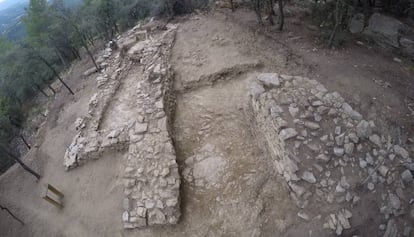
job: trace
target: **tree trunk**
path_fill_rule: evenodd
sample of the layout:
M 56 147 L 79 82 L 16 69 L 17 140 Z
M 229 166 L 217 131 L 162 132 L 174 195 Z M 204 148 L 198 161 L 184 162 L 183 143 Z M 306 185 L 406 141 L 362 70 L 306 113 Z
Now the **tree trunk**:
M 236 11 L 235 10 L 234 5 L 234 0 L 230 0 L 230 4 L 232 12 Z
M 270 25 L 274 25 L 274 21 L 273 17 L 275 14 L 274 10 L 273 9 L 273 4 L 274 6 L 273 0 L 269 0 L 267 1 L 268 5 L 268 18 Z
M 284 17 L 283 4 L 283 0 L 278 0 L 279 12 L 280 17 L 279 26 L 279 30 L 282 31 L 284 26 Z
M 30 151 L 31 147 L 25 139 L 23 135 L 20 135 L 20 137 L 23 142 Z
M 40 55 L 38 54 L 39 59 L 49 68 L 58 79 L 71 94 L 74 95 L 74 93 L 70 87 L 66 84 L 60 76 L 49 62 Z
M 97 64 L 92 53 L 90 52 L 89 47 L 88 47 L 86 42 L 82 40 L 82 41 L 84 45 L 85 50 L 86 48 L 87 53 L 90 57 L 93 62 L 94 65 L 99 72 L 100 68 Z
M 7 151 L 5 148 L 1 147 L 1 151 L 2 149 L 8 156 L 12 158 L 21 165 L 22 168 L 26 170 L 26 171 L 30 173 L 38 179 L 36 180 L 40 180 L 41 176 L 36 172 L 30 168 L 19 158 Z
M 50 84 L 47 84 L 48 88 L 51 90 L 54 95 L 56 95 L 56 92 Z
M 35 87 L 38 91 L 46 97 L 49 97 L 46 93 L 40 86 L 36 84 Z
M 80 59 L 78 60 L 82 60 L 82 59 L 79 52 L 75 47 L 71 47 L 70 49 L 72 53 L 75 57 L 76 58 Z
M 0 204 L 0 209 L 4 210 L 8 212 L 11 217 L 12 215 L 12 218 L 16 220 L 23 225 L 25 225 L 25 223 L 17 217 L 7 208 L 1 205 Z
M 68 68 L 68 65 L 66 61 L 63 57 L 61 52 L 56 48 L 55 47 L 55 51 L 61 62 L 64 66 L 66 68 Z
M 335 25 L 333 30 L 330 36 L 328 43 L 328 47 L 331 48 L 333 45 L 334 40 L 341 20 L 342 16 L 339 11 L 340 11 L 339 8 L 340 0 L 336 0 L 335 13 Z
M 257 18 L 260 25 L 262 26 L 264 25 L 263 20 L 261 16 L 261 12 L 260 3 L 261 0 L 253 0 L 254 8 L 256 15 Z

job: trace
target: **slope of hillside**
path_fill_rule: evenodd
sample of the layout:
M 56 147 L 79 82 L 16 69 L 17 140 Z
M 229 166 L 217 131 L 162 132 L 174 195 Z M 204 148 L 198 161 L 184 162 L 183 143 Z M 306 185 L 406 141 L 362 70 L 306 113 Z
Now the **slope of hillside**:
M 168 28 L 165 22 L 153 22 L 148 25 L 140 25 L 120 36 L 121 50 L 104 49 L 95 56 L 105 69 L 88 77 L 81 74 L 93 66 L 85 56 L 63 78 L 77 91 L 74 97 L 62 90 L 55 98 L 45 123 L 25 161 L 43 175 L 39 183 L 17 165 L 0 176 L 0 204 L 5 205 L 27 224 L 22 226 L 5 212 L 0 211 L 0 232 L 7 236 L 141 236 L 145 237 L 166 236 L 212 237 L 217 236 L 321 236 L 395 236 L 410 232 L 414 222 L 413 189 L 412 165 L 414 127 L 412 114 L 408 106 L 414 83 L 410 63 L 393 61 L 393 55 L 383 54 L 366 46 L 350 45 L 346 49 L 332 50 L 324 48 L 306 27 L 294 17 L 286 18 L 286 31 L 279 32 L 272 28 L 259 29 L 253 11 L 239 8 L 234 14 L 229 9 L 185 16 L 176 20 L 178 26 L 168 66 L 148 66 L 147 60 L 158 60 L 167 56 L 156 48 L 166 44 L 156 41 L 156 34 L 164 34 Z M 159 188 L 171 182 L 157 182 L 171 173 L 159 171 L 159 155 L 170 149 L 175 149 L 179 172 L 181 218 L 176 225 L 127 230 L 123 227 L 136 228 L 136 215 L 146 216 L 165 207 L 164 202 L 148 202 L 148 198 L 158 195 Z M 66 172 L 62 162 L 75 137 L 85 144 L 86 157 L 73 156 L 74 161 L 84 164 Z M 43 184 L 51 183 L 65 194 L 63 210 L 59 210 L 42 200 Z M 158 146 L 161 139 L 147 140 L 164 130 L 167 122 L 175 147 Z M 101 151 L 100 147 L 115 144 L 125 136 L 137 142 L 137 147 Z M 171 86 L 163 81 L 161 75 L 174 71 L 173 91 L 159 92 Z M 109 133 L 104 128 L 127 124 L 126 128 Z M 159 211 L 153 223 L 163 224 L 166 219 Z M 85 126 L 90 129 L 89 137 L 76 136 Z M 372 122 L 363 122 L 359 130 L 355 124 L 363 118 Z M 165 118 L 167 113 L 168 119 L 154 124 L 155 118 Z M 145 48 L 152 40 L 158 45 Z M 135 168 L 125 167 L 127 163 L 134 163 Z M 154 103 L 153 98 L 167 98 Z M 142 198 L 144 202 L 128 202 Z M 168 111 L 175 105 L 175 113 Z M 177 207 L 176 199 L 170 205 Z M 148 29 L 149 38 L 143 31 Z
M 24 26 L 22 23 L 21 18 L 25 13 L 28 6 L 29 0 L 5 0 L 0 3 L 0 36 L 2 36 L 9 40 L 16 41 L 22 39 L 25 35 L 25 31 Z M 83 0 L 65 0 L 66 7 L 74 7 L 80 4 Z

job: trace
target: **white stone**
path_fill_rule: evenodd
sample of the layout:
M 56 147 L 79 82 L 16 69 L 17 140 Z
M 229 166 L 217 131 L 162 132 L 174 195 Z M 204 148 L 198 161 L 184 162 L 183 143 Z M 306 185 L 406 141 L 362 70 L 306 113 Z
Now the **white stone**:
M 372 133 L 372 129 L 369 122 L 362 120 L 357 126 L 357 136 L 360 138 L 368 138 Z
M 396 194 L 390 193 L 388 196 L 389 205 L 394 209 L 397 210 L 399 210 L 401 206 L 401 202 L 399 198 Z
M 313 184 L 316 183 L 316 179 L 312 172 L 306 171 L 304 171 L 302 175 L 302 179 L 308 182 Z
M 257 76 L 257 80 L 265 86 L 270 87 L 278 87 L 280 86 L 280 82 L 279 77 L 277 73 L 262 73 Z
M 302 212 L 298 212 L 297 215 L 299 217 L 307 221 L 310 220 L 309 215 L 308 215 L 305 213 L 301 211 Z
M 362 119 L 362 115 L 356 111 L 352 109 L 352 108 L 348 103 L 344 103 L 342 104 L 342 108 L 344 112 L 344 113 L 351 117 L 351 118 L 356 120 L 360 120 Z
M 344 150 L 343 148 L 338 147 L 334 147 L 334 154 L 339 157 L 342 157 L 343 156 L 345 151 Z
M 409 158 L 409 154 L 407 150 L 406 150 L 402 147 L 398 145 L 394 145 L 393 149 L 394 148 L 395 155 L 396 154 L 400 156 L 404 159 L 408 159 Z
M 404 182 L 407 183 L 411 183 L 409 182 L 413 181 L 413 176 L 410 170 L 408 169 L 405 170 L 405 171 L 401 173 L 401 177 Z
M 397 226 L 394 220 L 392 219 L 390 219 L 387 224 L 386 230 L 383 236 L 384 237 L 397 237 L 398 235 L 398 231 Z
M 147 209 L 143 207 L 137 207 L 137 215 L 141 217 L 146 217 L 146 213 Z
M 310 129 L 315 130 L 319 129 L 320 127 L 321 126 L 317 123 L 309 121 L 306 121 L 304 124 L 304 126 Z
M 381 142 L 381 138 L 376 134 L 372 134 L 374 135 L 369 136 L 369 141 L 376 145 L 376 146 L 380 147 L 382 146 Z
M 116 138 L 120 135 L 121 131 L 119 130 L 114 130 L 110 132 L 107 136 L 107 138 Z
M 367 184 L 368 189 L 371 191 L 373 191 L 375 188 L 374 184 L 370 182 L 370 183 Z
M 122 218 L 123 222 L 128 222 L 129 220 L 129 212 L 128 211 L 124 211 L 122 215 Z
M 279 133 L 279 135 L 280 139 L 284 141 L 285 140 L 292 138 L 298 135 L 297 131 L 295 129 L 291 128 L 285 128 L 287 129 L 282 129 Z
M 386 177 L 388 173 L 389 169 L 389 168 L 383 165 L 382 165 L 378 168 L 378 172 L 382 175 L 380 176 Z
M 289 111 L 289 112 L 293 118 L 296 118 L 299 112 L 299 108 L 291 104 L 288 109 Z
M 288 184 L 294 193 L 299 197 L 303 195 L 306 191 L 307 190 L 303 187 L 294 183 L 290 182 Z
M 344 143 L 345 137 L 345 133 L 343 133 L 335 137 L 335 141 L 338 146 L 342 146 Z
M 353 153 L 355 145 L 352 143 L 346 143 L 344 146 L 345 154 L 350 155 Z
M 135 134 L 141 134 L 147 132 L 148 128 L 148 124 L 146 123 L 138 123 L 138 121 L 135 125 L 135 126 L 134 130 Z

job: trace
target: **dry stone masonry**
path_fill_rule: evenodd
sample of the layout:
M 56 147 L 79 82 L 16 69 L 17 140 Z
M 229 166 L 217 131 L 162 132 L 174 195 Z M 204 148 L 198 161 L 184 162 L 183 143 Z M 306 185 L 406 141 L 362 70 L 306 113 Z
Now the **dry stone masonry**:
M 274 73 L 258 74 L 250 88 L 251 100 L 246 112 L 250 116 L 256 136 L 262 148 L 266 150 L 276 171 L 285 179 L 289 188 L 291 198 L 300 210 L 297 216 L 306 221 L 319 219 L 325 223 L 321 228 L 331 229 L 334 234 L 341 235 L 345 229 L 352 229 L 352 210 L 362 202 L 360 193 L 374 193 L 382 204 L 378 211 L 383 217 L 383 223 L 374 236 L 409 236 L 412 224 L 409 216 L 414 219 L 414 209 L 413 180 L 414 164 L 408 151 L 401 144 L 395 144 L 391 137 L 380 133 L 373 121 L 366 121 L 361 114 L 353 109 L 338 92 L 330 92 L 318 82 L 304 77 L 281 75 Z M 306 213 L 321 213 L 317 216 L 310 216 Z
M 64 164 L 67 169 L 74 168 L 92 159 L 97 159 L 107 152 L 114 151 L 122 157 L 126 152 L 125 169 L 123 173 L 124 195 L 123 206 L 125 210 L 122 215 L 125 228 L 138 228 L 157 225 L 176 224 L 180 216 L 180 201 L 179 196 L 180 180 L 174 147 L 169 130 L 175 106 L 174 94 L 172 89 L 173 75 L 169 61 L 170 54 L 175 38 L 177 25 L 166 25 L 162 31 L 153 32 L 149 35 L 138 26 L 129 31 L 127 35 L 118 39 L 120 50 L 114 57 L 111 48 L 106 49 L 103 56 L 97 60 L 104 69 L 96 78 L 97 82 L 98 92 L 91 98 L 88 115 L 75 121 L 79 132 L 67 150 L 64 159 Z M 122 124 L 116 122 L 104 124 L 103 120 L 110 120 L 111 105 L 114 96 L 126 92 L 119 89 L 124 81 L 132 77 L 134 88 L 126 88 L 134 92 L 125 96 L 128 100 L 121 103 L 127 103 L 135 109 L 129 117 L 133 117 L 132 122 L 129 118 L 119 121 L 129 121 Z M 129 72 L 134 70 L 140 70 L 139 76 Z

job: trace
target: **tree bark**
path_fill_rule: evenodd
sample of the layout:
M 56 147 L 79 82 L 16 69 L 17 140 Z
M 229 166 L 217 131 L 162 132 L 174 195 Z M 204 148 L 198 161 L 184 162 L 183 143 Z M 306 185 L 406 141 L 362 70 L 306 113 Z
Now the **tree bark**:
M 333 30 L 330 36 L 328 43 L 328 47 L 331 48 L 333 46 L 333 42 L 335 38 L 340 22 L 341 18 L 342 20 L 342 15 L 339 8 L 340 0 L 336 0 L 335 13 L 335 25 Z
M 56 95 L 56 92 L 50 84 L 47 84 L 48 88 L 51 90 L 54 95 Z
M 20 135 L 20 137 L 23 142 L 30 151 L 31 147 L 25 139 L 23 135 Z
M 262 26 L 264 25 L 263 20 L 261 16 L 260 9 L 261 11 L 260 5 L 260 1 L 262 0 L 253 0 L 254 8 L 256 15 L 257 18 L 260 25 Z
M 279 26 L 279 30 L 282 31 L 284 26 L 284 17 L 283 4 L 283 0 L 278 0 L 279 12 L 280 17 Z
M 38 91 L 46 97 L 49 97 L 45 92 L 40 86 L 36 84 L 35 87 Z
M 87 53 L 90 57 L 93 62 L 94 65 L 99 72 L 100 68 L 97 64 L 92 53 L 90 52 L 89 47 L 88 47 L 86 42 L 83 40 L 82 41 L 83 45 L 84 43 L 84 48 L 86 49 Z
M 68 64 L 62 55 L 62 53 L 56 48 L 55 47 L 55 51 L 61 62 L 64 66 L 66 68 L 68 68 Z
M 17 217 L 7 208 L 1 205 L 0 204 L 0 209 L 4 210 L 8 212 L 11 217 L 12 215 L 12 219 L 13 218 L 23 225 L 25 225 L 25 223 Z
M 38 55 L 39 59 L 44 63 L 45 63 L 50 70 L 51 68 L 51 70 L 53 73 L 64 86 L 73 96 L 74 94 L 74 93 L 70 87 L 66 84 L 60 76 L 49 62 L 40 55 Z
M 274 10 L 273 9 L 273 0 L 267 0 L 268 8 L 268 20 L 270 24 L 270 25 L 274 25 L 274 21 L 273 17 L 275 14 Z
M 37 178 L 37 180 L 40 180 L 41 176 L 36 172 L 30 168 L 25 164 L 24 163 L 21 159 L 7 151 L 5 148 L 1 147 L 0 147 L 8 156 L 12 158 L 18 163 L 22 166 L 21 167 L 31 174 Z

